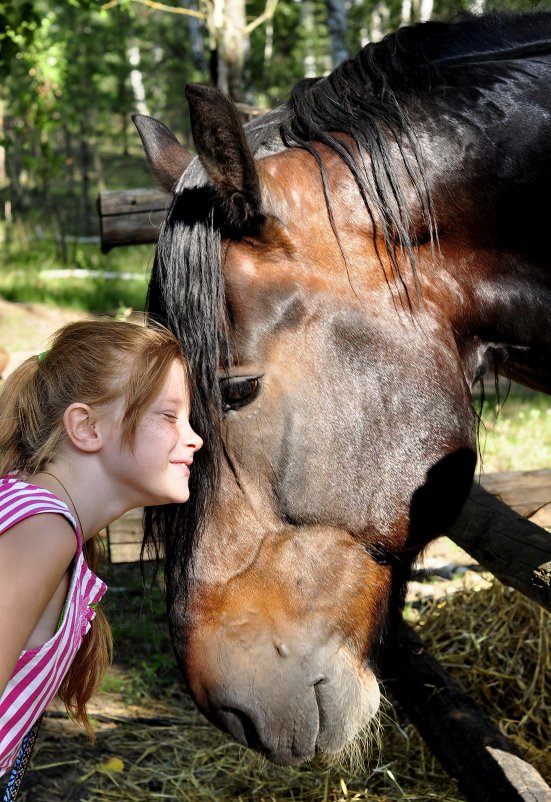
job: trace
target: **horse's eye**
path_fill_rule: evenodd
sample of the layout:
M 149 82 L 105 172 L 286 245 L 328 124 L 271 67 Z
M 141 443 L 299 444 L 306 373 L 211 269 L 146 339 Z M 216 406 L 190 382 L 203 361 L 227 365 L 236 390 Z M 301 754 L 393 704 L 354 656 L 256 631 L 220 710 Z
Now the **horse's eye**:
M 222 399 L 222 406 L 225 413 L 231 410 L 236 410 L 252 402 L 256 397 L 260 388 L 260 381 L 258 377 L 232 377 L 234 378 L 222 379 L 220 382 L 220 388 Z

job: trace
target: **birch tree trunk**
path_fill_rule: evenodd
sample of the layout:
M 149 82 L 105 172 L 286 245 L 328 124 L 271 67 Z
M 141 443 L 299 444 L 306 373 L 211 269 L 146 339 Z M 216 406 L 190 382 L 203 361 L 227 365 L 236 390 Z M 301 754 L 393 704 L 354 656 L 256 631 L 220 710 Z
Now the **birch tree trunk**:
M 0 143 L 0 182 L 2 182 L 6 179 L 5 160 L 5 150 L 4 146 Z M 0 97 L 0 142 L 3 137 L 4 131 L 4 102 Z
M 310 2 L 303 2 L 301 5 L 301 13 L 303 25 L 306 32 L 306 51 L 303 59 L 304 75 L 307 79 L 317 77 L 318 73 L 317 68 L 315 52 L 313 48 L 314 31 L 315 25 L 312 7 Z
M 208 16 L 207 23 L 209 32 L 211 53 L 211 77 L 216 86 L 233 100 L 237 102 L 242 102 L 244 97 L 244 64 L 246 45 L 245 20 L 245 0 L 208 0 Z
M 414 20 L 422 22 L 430 20 L 434 9 L 434 0 L 413 0 L 412 6 L 413 16 Z
M 434 4 L 434 0 L 421 0 L 419 7 L 419 21 L 423 22 L 430 20 L 433 12 Z
M 141 114 L 149 115 L 143 78 L 143 74 L 140 68 L 140 51 L 137 41 L 132 41 L 129 46 L 127 53 L 129 62 L 132 68 L 130 75 L 130 81 L 135 103 L 135 110 Z

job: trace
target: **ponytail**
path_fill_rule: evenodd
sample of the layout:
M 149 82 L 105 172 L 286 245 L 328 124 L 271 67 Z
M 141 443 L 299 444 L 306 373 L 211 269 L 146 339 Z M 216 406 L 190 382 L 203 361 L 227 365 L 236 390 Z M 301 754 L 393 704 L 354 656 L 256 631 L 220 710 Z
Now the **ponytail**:
M 58 693 L 67 710 L 74 720 L 84 727 L 90 740 L 94 743 L 95 737 L 87 715 L 86 704 L 98 688 L 106 671 L 112 662 L 113 644 L 111 629 L 100 604 L 97 605 L 91 627 L 85 636 L 72 664 L 62 683 Z M 93 537 L 84 544 L 84 555 L 89 568 L 96 573 L 103 556 L 103 548 L 99 537 Z
M 4 382 L 0 396 L 0 476 L 11 474 L 22 474 L 29 478 L 42 470 L 57 450 L 64 435 L 64 427 L 59 425 L 45 437 L 40 435 L 43 425 L 40 414 L 42 395 L 38 373 L 40 366 L 39 357 L 33 356 L 21 364 Z M 85 637 L 59 689 L 59 695 L 73 719 L 84 727 L 90 740 L 94 742 L 94 735 L 86 711 L 86 704 L 97 689 L 112 660 L 112 636 L 110 627 L 99 604 L 92 625 Z M 86 561 L 91 570 L 96 572 L 101 561 L 103 549 L 99 538 L 95 537 L 84 543 L 83 550 Z

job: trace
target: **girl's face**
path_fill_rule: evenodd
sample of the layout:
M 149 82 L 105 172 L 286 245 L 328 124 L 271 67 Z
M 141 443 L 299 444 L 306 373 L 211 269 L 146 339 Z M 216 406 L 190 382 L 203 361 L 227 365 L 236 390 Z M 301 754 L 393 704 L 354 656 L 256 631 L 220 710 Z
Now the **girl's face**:
M 191 427 L 189 421 L 189 390 L 184 370 L 179 361 L 174 360 L 162 390 L 144 411 L 137 426 L 133 448 L 121 444 L 119 422 L 113 422 L 119 433 L 112 432 L 113 436 L 104 438 L 103 455 L 106 468 L 132 506 L 144 506 L 167 503 L 183 503 L 189 498 L 188 482 L 194 454 L 202 445 L 202 440 Z

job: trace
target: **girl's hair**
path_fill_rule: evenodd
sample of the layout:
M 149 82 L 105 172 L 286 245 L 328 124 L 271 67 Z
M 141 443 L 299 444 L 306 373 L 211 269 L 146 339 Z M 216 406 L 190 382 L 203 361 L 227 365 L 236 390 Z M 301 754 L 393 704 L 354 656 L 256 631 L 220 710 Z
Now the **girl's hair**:
M 124 411 L 121 427 L 121 442 L 133 447 L 139 418 L 161 390 L 175 359 L 182 363 L 189 383 L 190 371 L 177 339 L 168 331 L 157 325 L 148 326 L 104 320 L 72 322 L 54 334 L 49 351 L 28 359 L 5 379 L 0 395 L 0 476 L 14 474 L 29 478 L 42 471 L 67 441 L 62 417 L 68 406 L 76 401 L 103 408 L 123 399 Z M 110 629 L 99 606 L 95 620 L 61 686 L 60 695 L 72 716 L 84 726 L 91 737 L 92 731 L 84 707 L 97 688 L 112 658 L 112 639 Z M 92 538 L 85 543 L 84 552 L 90 568 L 95 571 L 101 550 L 98 538 Z

